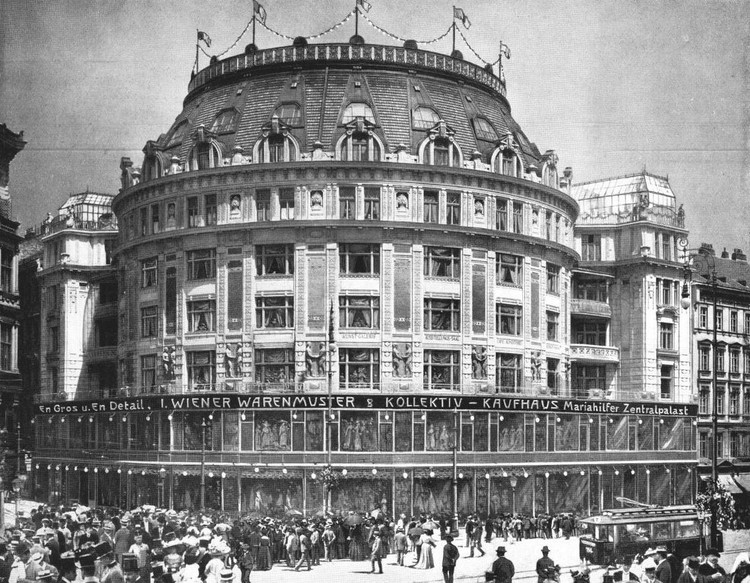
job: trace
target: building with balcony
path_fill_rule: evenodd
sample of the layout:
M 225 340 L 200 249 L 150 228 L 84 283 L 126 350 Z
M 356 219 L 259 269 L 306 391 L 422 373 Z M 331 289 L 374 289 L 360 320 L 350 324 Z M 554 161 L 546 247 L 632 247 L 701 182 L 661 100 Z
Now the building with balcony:
M 711 476 L 712 438 L 713 388 L 716 379 L 717 447 L 718 478 L 734 494 L 740 496 L 745 510 L 750 507 L 750 286 L 750 266 L 742 249 L 735 249 L 731 254 L 725 249 L 720 255 L 716 255 L 712 245 L 703 243 L 700 247 L 701 256 L 694 260 L 691 287 L 691 306 L 688 311 L 692 317 L 694 349 L 692 375 L 699 406 L 698 444 L 699 472 L 701 476 Z M 711 276 L 715 267 L 717 279 L 715 288 Z M 714 354 L 714 325 L 716 329 L 716 354 Z M 714 317 L 714 291 L 717 309 Z M 714 356 L 716 360 L 716 375 L 714 378 Z
M 657 354 L 614 342 L 614 322 L 626 309 L 609 298 L 618 272 L 597 261 L 579 264 L 573 228 L 580 206 L 570 189 L 571 169 L 560 170 L 554 150 L 540 151 L 513 119 L 501 77 L 461 59 L 420 50 L 410 41 L 407 48 L 366 44 L 306 44 L 247 52 L 211 64 L 191 79 L 182 110 L 166 133 L 146 143 L 141 167 L 126 158 L 121 161 L 122 189 L 111 204 L 120 226 L 112 267 L 103 251 L 114 230 L 76 229 L 65 223 L 45 236 L 42 321 L 59 329 L 46 333 L 37 410 L 38 480 L 46 491 L 96 503 L 131 505 L 150 503 L 178 508 L 205 505 L 233 511 L 269 514 L 322 509 L 327 493 L 320 474 L 329 467 L 339 482 L 329 493 L 333 510 L 385 508 L 387 512 L 451 514 L 454 458 L 458 513 L 591 511 L 614 505 L 617 495 L 664 503 L 692 499 L 696 409 L 675 372 L 672 386 L 655 376 Z M 120 294 L 106 319 L 90 277 L 116 276 Z M 62 243 L 93 241 L 94 267 L 80 265 L 82 248 Z M 656 299 L 633 280 L 633 288 L 653 303 L 651 328 L 657 329 Z M 72 328 L 63 321 L 73 309 L 80 325 Z M 650 270 L 639 239 L 637 261 Z M 680 355 L 667 349 L 677 371 Z M 61 301 L 52 311 L 48 293 Z M 658 223 L 644 218 L 643 231 Z
M 21 388 L 21 379 L 18 367 L 18 334 L 20 315 L 20 305 L 18 291 L 18 256 L 20 237 L 17 232 L 19 223 L 12 218 L 11 195 L 9 185 L 10 165 L 15 156 L 24 149 L 26 143 L 23 139 L 23 132 L 14 133 L 4 124 L 0 124 L 0 430 L 8 430 L 8 442 L 15 451 L 18 440 L 18 430 L 22 415 L 21 410 L 24 400 Z M 8 463 L 15 465 L 16 459 L 10 457 L 14 451 L 9 456 Z

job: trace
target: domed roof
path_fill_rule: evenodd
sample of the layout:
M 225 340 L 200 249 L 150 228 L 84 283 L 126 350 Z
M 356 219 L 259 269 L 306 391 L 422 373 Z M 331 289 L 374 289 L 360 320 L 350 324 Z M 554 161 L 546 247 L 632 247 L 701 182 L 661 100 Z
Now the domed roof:
M 417 155 L 420 145 L 433 133 L 447 134 L 460 148 L 464 158 L 469 159 L 478 151 L 486 164 L 499 145 L 512 146 L 520 155 L 525 166 L 540 166 L 541 155 L 537 147 L 529 141 L 511 115 L 503 81 L 485 69 L 469 62 L 422 50 L 390 46 L 333 44 L 284 47 L 257 51 L 218 61 L 198 73 L 191 81 L 183 109 L 168 132 L 151 144 L 168 158 L 175 154 L 185 161 L 195 141 L 193 137 L 197 131 L 210 134 L 228 157 L 235 146 L 241 146 L 247 155 L 272 122 L 281 124 L 299 145 L 301 152 L 311 152 L 318 141 L 325 151 L 333 151 L 339 138 L 357 121 L 381 141 L 387 154 L 405 148 L 411 155 Z

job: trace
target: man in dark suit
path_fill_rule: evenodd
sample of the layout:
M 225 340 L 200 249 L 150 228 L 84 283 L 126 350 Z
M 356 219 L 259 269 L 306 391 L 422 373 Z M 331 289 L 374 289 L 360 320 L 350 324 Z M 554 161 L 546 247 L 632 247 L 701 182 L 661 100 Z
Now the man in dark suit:
M 502 545 L 499 545 L 496 550 L 498 557 L 493 563 L 491 572 L 494 580 L 497 583 L 512 583 L 512 579 L 515 574 L 515 569 L 513 563 L 505 557 L 506 548 Z
M 460 555 L 457 547 L 453 543 L 453 538 L 449 533 L 445 537 L 446 544 L 443 549 L 442 566 L 442 570 L 444 579 L 444 583 L 453 583 L 453 579 L 456 563 Z
M 654 561 L 657 565 L 656 570 L 656 578 L 662 583 L 672 583 L 672 577 L 671 564 L 666 560 L 667 554 L 666 547 L 660 546 L 655 549 Z
M 60 563 L 58 583 L 72 583 L 76 580 L 77 574 L 76 560 L 73 552 L 66 552 L 61 555 Z
M 638 576 L 631 572 L 632 561 L 632 557 L 624 557 L 617 561 L 620 568 L 613 573 L 613 581 L 616 583 L 621 583 L 636 582 L 640 580 Z

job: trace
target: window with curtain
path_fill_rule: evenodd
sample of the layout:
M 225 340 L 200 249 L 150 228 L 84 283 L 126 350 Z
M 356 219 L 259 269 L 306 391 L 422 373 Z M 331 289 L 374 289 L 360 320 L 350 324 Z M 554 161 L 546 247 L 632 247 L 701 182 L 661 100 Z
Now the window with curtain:
M 498 304 L 497 311 L 497 319 L 496 327 L 498 334 L 519 336 L 522 335 L 523 326 L 522 317 L 522 306 L 510 304 Z
M 141 338 L 147 338 L 156 337 L 158 333 L 158 306 L 148 306 L 141 308 Z
M 523 356 L 516 354 L 501 353 L 497 355 L 496 369 L 497 371 L 497 392 L 519 392 L 523 385 Z
M 256 261 L 256 272 L 258 276 L 279 275 L 290 275 L 294 273 L 294 249 L 293 245 L 258 245 L 255 247 Z
M 215 331 L 216 300 L 205 299 L 201 300 L 187 301 L 188 332 L 210 332 Z
M 547 293 L 558 294 L 560 293 L 560 269 L 558 266 L 547 263 Z
M 364 197 L 364 216 L 365 220 L 380 220 L 380 188 L 365 188 Z
M 423 207 L 424 211 L 423 215 L 424 222 L 429 223 L 435 223 L 439 222 L 439 200 L 437 192 L 424 192 Z
M 294 300 L 293 296 L 288 296 L 266 296 L 256 297 L 256 328 L 289 328 L 293 327 L 293 320 Z
M 340 269 L 340 274 L 378 275 L 380 272 L 380 245 L 356 244 L 341 244 L 339 249 Z
M 145 355 L 141 356 L 141 391 L 153 392 L 156 385 L 156 355 Z
M 452 390 L 460 387 L 460 351 L 436 350 L 424 350 L 423 381 L 425 390 Z
M 154 287 L 157 285 L 158 279 L 158 272 L 157 268 L 158 264 L 157 258 L 154 257 L 141 261 L 141 284 L 143 288 Z
M 496 202 L 495 218 L 496 218 L 495 226 L 497 230 L 504 231 L 508 231 L 508 201 L 503 199 L 497 199 Z
M 515 203 L 514 201 L 512 208 L 512 232 L 517 233 L 523 233 L 523 207 L 522 203 Z
M 187 252 L 187 280 L 198 280 L 214 278 L 216 274 L 216 258 L 214 249 L 205 249 L 201 250 L 192 250 Z
M 432 331 L 451 331 L 456 332 L 460 330 L 460 301 L 456 299 L 425 298 L 424 303 L 424 322 L 425 330 Z
M 497 283 L 501 284 L 518 286 L 522 285 L 523 265 L 523 257 L 519 256 L 499 253 L 496 257 L 496 275 Z
M 379 373 L 380 356 L 379 349 L 375 348 L 339 348 L 339 384 L 341 388 L 373 388 L 377 386 L 380 380 Z
M 188 389 L 197 391 L 214 389 L 216 368 L 215 365 L 215 351 L 187 351 L 186 356 L 188 379 Z
M 378 297 L 362 296 L 339 296 L 339 320 L 340 326 L 348 328 L 361 328 L 378 329 L 380 322 L 380 306 Z
M 460 195 L 457 193 L 448 193 L 447 196 L 446 222 L 450 225 L 460 225 L 461 219 L 461 208 Z
M 267 349 L 255 349 L 255 382 L 263 384 L 292 383 L 294 379 L 294 352 L 293 348 L 271 348 Z
M 339 218 L 344 219 L 351 220 L 356 218 L 356 192 L 354 187 L 339 187 Z
M 460 278 L 460 264 L 461 250 L 457 248 L 424 247 L 424 276 L 437 277 Z

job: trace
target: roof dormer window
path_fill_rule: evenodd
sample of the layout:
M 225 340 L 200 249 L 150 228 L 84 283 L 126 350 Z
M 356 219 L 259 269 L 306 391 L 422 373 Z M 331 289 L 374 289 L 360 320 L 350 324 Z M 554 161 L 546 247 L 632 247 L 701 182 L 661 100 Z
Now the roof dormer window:
M 491 123 L 485 118 L 478 117 L 473 119 L 473 124 L 476 137 L 481 140 L 493 142 L 498 141 L 498 135 Z
M 302 126 L 302 120 L 301 109 L 299 105 L 295 103 L 287 103 L 279 106 L 274 113 L 282 122 L 290 126 Z
M 182 142 L 188 128 L 188 121 L 184 121 L 177 125 L 167 142 L 166 148 L 169 148 Z
M 413 128 L 421 130 L 428 130 L 434 127 L 440 121 L 440 116 L 431 108 L 419 106 L 413 111 L 412 116 Z
M 351 103 L 346 108 L 342 116 L 341 124 L 346 124 L 359 118 L 369 122 L 375 125 L 375 118 L 371 107 L 365 103 Z
M 235 109 L 226 109 L 220 112 L 215 119 L 211 127 L 210 131 L 219 134 L 232 132 L 236 131 L 236 127 L 239 116 L 239 112 Z

